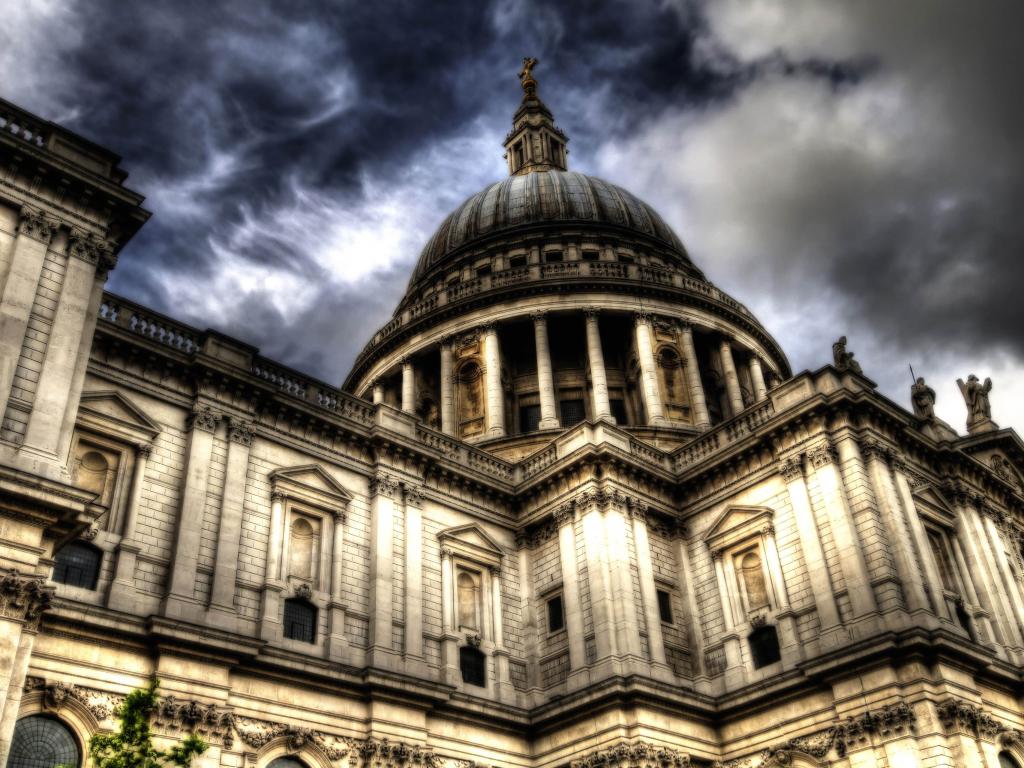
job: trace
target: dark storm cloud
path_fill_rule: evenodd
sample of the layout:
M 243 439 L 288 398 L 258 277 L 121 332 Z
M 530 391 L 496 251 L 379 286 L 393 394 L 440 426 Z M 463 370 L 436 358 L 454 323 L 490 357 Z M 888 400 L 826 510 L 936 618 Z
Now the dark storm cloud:
M 117 150 L 156 214 L 124 253 L 111 288 L 197 324 L 212 324 L 261 346 L 265 353 L 336 382 L 373 329 L 387 321 L 421 244 L 450 207 L 503 173 L 500 145 L 518 98 L 515 76 L 522 55 L 538 56 L 541 93 L 570 137 L 574 167 L 607 174 L 663 208 L 707 273 L 755 309 L 801 368 L 824 362 L 830 336 L 849 330 L 874 375 L 895 395 L 904 385 L 895 360 L 918 359 L 943 375 L 974 360 L 1020 374 L 1024 348 L 1022 192 L 1024 108 L 1016 83 L 1024 57 L 1016 38 L 1019 4 L 778 2 L 547 3 L 506 0 L 451 2 L 231 2 L 123 3 L 111 1 L 18 7 L 10 40 L 0 42 L 5 95 Z

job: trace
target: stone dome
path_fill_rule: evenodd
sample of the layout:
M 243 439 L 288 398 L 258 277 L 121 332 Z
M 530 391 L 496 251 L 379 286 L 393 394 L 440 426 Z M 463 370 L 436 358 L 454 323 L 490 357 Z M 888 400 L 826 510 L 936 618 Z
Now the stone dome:
M 691 267 L 680 239 L 653 208 L 626 190 L 604 180 L 577 172 L 553 169 L 512 176 L 492 184 L 466 200 L 448 215 L 424 247 L 410 281 L 411 286 L 466 248 L 482 240 L 514 229 L 518 231 L 549 225 L 579 224 L 619 229 L 628 234 L 645 236 L 657 241 Z

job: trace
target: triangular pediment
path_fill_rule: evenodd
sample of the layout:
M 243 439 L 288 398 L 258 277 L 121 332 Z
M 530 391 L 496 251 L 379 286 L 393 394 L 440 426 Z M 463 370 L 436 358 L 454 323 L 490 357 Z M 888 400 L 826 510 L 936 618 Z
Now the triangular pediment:
M 482 558 L 489 561 L 500 560 L 504 553 L 500 545 L 477 524 L 469 524 L 444 530 L 438 533 L 438 537 L 443 546 L 447 546 L 457 550 L 471 557 Z
M 746 533 L 748 529 L 752 530 L 759 526 L 770 524 L 773 514 L 771 509 L 766 507 L 733 506 L 726 509 L 708 531 L 705 535 L 705 539 L 708 543 L 736 533 Z
M 269 474 L 273 491 L 315 504 L 332 508 L 346 506 L 352 498 L 351 494 L 321 466 L 317 464 L 310 464 L 276 470 Z
M 85 392 L 81 395 L 77 420 L 79 424 L 107 433 L 137 441 L 147 442 L 152 441 L 161 430 L 161 426 L 153 420 L 138 406 L 119 392 L 111 390 Z
M 929 485 L 913 491 L 914 501 L 920 511 L 928 513 L 947 523 L 952 523 L 956 516 L 955 508 L 940 490 L 934 486 Z

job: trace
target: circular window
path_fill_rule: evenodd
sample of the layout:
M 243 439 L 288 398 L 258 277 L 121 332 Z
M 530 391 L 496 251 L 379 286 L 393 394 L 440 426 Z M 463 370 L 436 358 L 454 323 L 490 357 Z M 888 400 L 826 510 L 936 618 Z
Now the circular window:
M 56 719 L 41 715 L 34 715 L 20 719 L 16 724 L 6 768 L 54 768 L 58 766 L 73 766 L 78 767 L 81 763 L 81 755 L 77 741 L 69 728 Z

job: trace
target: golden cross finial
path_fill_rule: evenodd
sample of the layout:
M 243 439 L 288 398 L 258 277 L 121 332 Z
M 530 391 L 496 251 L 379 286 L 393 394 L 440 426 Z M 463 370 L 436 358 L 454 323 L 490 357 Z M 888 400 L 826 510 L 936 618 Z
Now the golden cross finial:
M 518 75 L 521 81 L 522 88 L 527 96 L 532 96 L 536 93 L 537 83 L 532 74 L 532 70 L 538 63 L 537 58 L 528 57 L 524 57 L 523 62 L 523 67 L 521 71 Z

